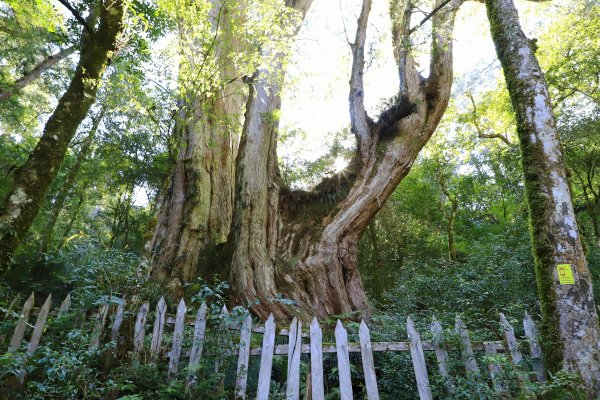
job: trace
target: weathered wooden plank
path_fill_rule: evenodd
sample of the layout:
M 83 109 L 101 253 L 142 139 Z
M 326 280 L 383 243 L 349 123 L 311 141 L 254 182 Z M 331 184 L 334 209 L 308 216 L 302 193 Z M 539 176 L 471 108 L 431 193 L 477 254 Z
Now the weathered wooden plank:
M 347 332 L 340 320 L 338 319 L 335 330 L 336 348 L 340 389 L 340 396 L 341 400 L 353 400 L 353 395 L 348 347 Z
M 71 304 L 71 297 L 69 292 L 61 304 L 57 315 L 59 317 L 68 312 L 70 308 Z
M 410 349 L 412 361 L 416 379 L 420 400 L 431 400 L 433 399 L 428 377 L 425 360 L 420 335 L 414 326 L 413 320 L 409 317 L 407 319 L 407 331 L 410 342 Z
M 145 334 L 145 327 L 147 315 L 149 308 L 149 302 L 145 302 L 140 308 L 136 318 L 136 322 L 134 328 L 134 335 L 133 339 L 134 349 L 134 356 L 136 359 L 143 349 L 144 340 Z
M 35 325 L 28 345 L 27 352 L 27 357 L 32 356 L 39 345 L 43 331 L 50 309 L 52 301 L 52 296 L 53 295 L 49 294 L 40 311 L 37 317 Z M 23 383 L 26 375 L 26 370 L 21 368 L 18 378 L 20 383 Z
M 188 368 L 189 373 L 188 374 L 187 385 L 191 386 L 195 385 L 198 366 L 199 366 L 202 354 L 205 335 L 206 327 L 206 318 L 207 306 L 205 302 L 203 302 L 198 310 L 194 327 L 194 332 L 192 342 L 192 346 Z
M 311 369 L 310 373 L 311 379 L 311 384 L 312 400 L 324 400 L 324 387 L 323 364 L 322 337 L 322 332 L 318 321 L 315 316 L 310 326 L 310 341 Z
M 34 292 L 29 297 L 25 302 L 21 311 L 19 319 L 16 326 L 15 330 L 8 347 L 8 353 L 12 353 L 16 351 L 20 346 L 27 326 L 27 322 L 29 318 L 30 313 L 34 303 Z
M 162 341 L 165 318 L 167 306 L 163 295 L 159 301 L 156 308 L 156 314 L 153 329 L 151 345 L 150 351 L 151 357 L 151 363 L 156 366 L 161 349 L 161 345 Z
M 71 301 L 71 296 L 69 292 L 66 297 L 63 300 L 63 301 L 60 306 L 59 309 L 57 316 L 61 316 L 61 315 L 66 313 L 70 310 L 72 299 Z
M 299 400 L 300 392 L 300 359 L 302 347 L 302 323 L 295 318 L 294 318 L 291 323 L 290 327 L 288 355 L 287 379 L 286 392 L 286 400 Z
M 515 365 L 520 365 L 523 359 L 522 353 L 519 349 L 517 340 L 515 336 L 514 329 L 507 319 L 503 313 L 500 313 L 500 323 L 503 330 L 508 349 L 512 360 Z
M 262 347 L 263 351 L 261 359 L 256 400 L 268 400 L 270 387 L 272 368 L 274 344 L 275 340 L 275 322 L 272 314 L 271 314 L 265 324 L 265 330 Z
M 501 371 L 501 367 L 495 362 L 491 362 L 488 364 L 488 368 L 493 385 L 494 389 L 498 393 L 503 393 L 506 389 L 502 383 L 497 378 Z M 486 355 L 494 357 L 497 353 L 496 348 L 492 343 L 488 342 L 484 342 L 484 347 Z
M 218 348 L 224 348 L 226 343 L 227 328 L 229 315 L 227 307 L 224 305 L 221 311 L 221 321 L 219 325 L 219 329 L 220 335 L 218 341 Z M 222 353 L 220 357 L 216 357 L 214 367 L 214 374 L 219 375 L 223 362 L 223 358 L 228 355 L 229 352 L 227 350 Z M 223 385 L 224 381 L 222 378 L 219 382 L 219 389 Z
M 124 312 L 126 302 L 124 298 L 123 301 L 119 304 L 115 313 L 111 330 L 111 341 L 116 343 L 118 341 L 120 328 L 123 322 Z
M 448 362 L 449 357 L 447 350 L 443 347 L 444 340 L 443 333 L 443 329 L 440 322 L 434 316 L 431 325 L 431 331 L 433 335 L 433 339 L 432 343 L 435 352 L 438 365 L 438 369 L 440 374 L 444 380 L 444 384 L 449 393 L 454 393 L 455 387 L 453 380 L 449 373 Z
M 92 337 L 89 346 L 90 350 L 96 349 L 99 345 L 102 334 L 103 327 L 104 327 L 109 308 L 109 304 L 103 304 L 100 308 L 98 314 L 96 318 L 96 323 L 93 330 L 91 337 Z
M 175 327 L 174 329 L 172 347 L 169 355 L 168 376 L 168 380 L 174 379 L 177 374 L 183 342 L 183 333 L 185 320 L 186 306 L 183 297 L 179 303 L 177 310 Z
M 478 374 L 480 372 L 477 364 L 467 328 L 461 319 L 457 315 L 456 319 L 455 330 L 459 338 L 462 347 L 463 353 L 463 358 L 465 366 L 466 371 L 469 372 Z
M 526 311 L 523 324 L 525 335 L 529 344 L 530 355 L 530 359 L 537 378 L 537 382 L 545 382 L 546 378 L 542 357 L 542 351 L 539 342 L 539 334 L 537 326 L 529 314 Z
M 361 351 L 361 355 L 367 393 L 367 398 L 370 400 L 378 400 L 379 396 L 375 371 L 374 365 L 374 361 L 369 329 L 364 320 L 362 320 L 359 329 L 359 336 Z
M 250 353 L 249 355 L 251 340 L 252 318 L 249 314 L 244 321 L 240 330 L 240 337 L 238 359 L 235 388 L 234 391 L 235 399 L 246 399 L 246 391 L 248 375 L 249 359 Z

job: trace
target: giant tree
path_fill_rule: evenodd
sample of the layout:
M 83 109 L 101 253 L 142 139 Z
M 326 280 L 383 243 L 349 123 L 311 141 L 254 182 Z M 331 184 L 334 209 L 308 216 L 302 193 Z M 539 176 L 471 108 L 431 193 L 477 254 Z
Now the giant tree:
M 123 27 L 123 17 L 126 4 L 126 0 L 107 0 L 96 3 L 99 12 L 92 10 L 86 20 L 73 9 L 84 28 L 81 40 L 80 58 L 74 75 L 68 87 L 45 126 L 43 134 L 27 161 L 15 172 L 12 184 L 0 207 L 0 272 L 5 268 L 19 242 L 27 232 L 39 210 L 45 196 L 60 168 L 71 140 L 94 102 L 102 75 L 114 54 L 117 38 Z
M 357 23 L 355 39 L 351 45 L 352 57 L 349 99 L 352 132 L 356 139 L 356 150 L 348 168 L 334 176 L 326 178 L 311 191 L 292 190 L 284 186 L 278 170 L 276 150 L 281 84 L 273 72 L 286 66 L 284 61 L 278 62 L 278 51 L 267 48 L 262 49 L 279 68 L 259 66 L 254 74 L 242 80 L 249 87 L 238 150 L 228 146 L 226 164 L 215 164 L 227 173 L 232 166 L 236 175 L 220 180 L 206 178 L 211 184 L 187 186 L 190 175 L 178 174 L 177 166 L 162 206 L 153 251 L 154 275 L 175 284 L 190 280 L 202 270 L 219 268 L 231 282 L 234 296 L 238 302 L 255 304 L 251 307 L 259 316 L 266 317 L 270 311 L 281 317 L 298 314 L 306 318 L 311 315 L 324 316 L 358 310 L 364 312 L 368 307 L 357 266 L 357 242 L 383 204 L 410 169 L 419 152 L 432 135 L 448 103 L 452 81 L 452 34 L 455 15 L 462 0 L 436 1 L 437 12 L 430 14 L 432 27 L 429 76 L 421 76 L 409 51 L 411 10 L 409 1 L 393 0 L 390 7 L 394 51 L 400 82 L 396 96 L 378 118 L 371 118 L 365 110 L 363 81 L 366 37 L 371 0 L 364 0 Z M 180 154 L 180 164 L 195 163 L 193 152 L 203 151 L 206 169 L 214 171 L 210 160 L 223 160 L 220 142 L 223 136 L 211 148 L 186 134 L 185 153 Z M 286 5 L 304 16 L 311 4 L 310 0 L 287 0 Z M 207 232 L 227 233 L 227 239 L 209 247 L 203 245 Z M 211 216 L 217 212 L 222 215 L 220 231 L 212 230 Z M 207 201 L 219 190 L 226 190 L 223 201 Z M 282 294 L 293 301 L 296 307 L 289 307 L 276 299 Z M 198 208 L 181 211 L 182 204 L 192 202 Z M 195 242 L 182 248 L 190 235 L 196 236 Z M 227 131 L 226 144 L 234 142 Z
M 580 374 L 591 397 L 596 398 L 600 393 L 600 329 L 590 274 L 584 253 L 577 225 L 557 129 L 547 85 L 542 71 L 535 55 L 535 44 L 527 38 L 520 27 L 518 14 L 512 0 L 485 0 L 492 36 L 504 73 L 516 118 L 521 151 L 537 280 L 542 308 L 545 358 L 550 371 L 564 368 Z M 562 280 L 561 268 L 574 276 L 572 280 Z

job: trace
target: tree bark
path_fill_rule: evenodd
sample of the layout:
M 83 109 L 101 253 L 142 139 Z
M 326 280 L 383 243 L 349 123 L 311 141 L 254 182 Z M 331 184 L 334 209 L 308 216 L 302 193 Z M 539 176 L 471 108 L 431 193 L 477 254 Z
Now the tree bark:
M 92 126 L 82 144 L 74 164 L 71 168 L 63 184 L 54 198 L 49 210 L 46 225 L 41 238 L 38 250 L 42 253 L 46 253 L 52 238 L 52 234 L 60 213 L 64 207 L 67 196 L 71 190 L 81 167 L 88 154 L 95 136 L 96 132 L 104 114 L 104 108 L 93 120 Z
M 102 4 L 97 31 L 92 35 L 84 33 L 80 58 L 75 74 L 67 90 L 60 100 L 52 115 L 46 124 L 43 135 L 27 161 L 16 171 L 12 186 L 4 200 L 0 212 L 0 273 L 5 269 L 19 242 L 31 225 L 49 188 L 56 176 L 65 156 L 70 141 L 95 100 L 100 80 L 114 50 L 117 36 L 121 31 L 125 4 L 125 0 L 107 0 Z
M 353 59 L 349 96 L 352 130 L 357 140 L 357 152 L 347 172 L 324 181 L 312 192 L 290 191 L 282 187 L 278 176 L 275 149 L 278 122 L 264 117 L 280 107 L 279 88 L 271 86 L 264 74 L 252 85 L 246 113 L 245 125 L 238 155 L 236 181 L 236 204 L 229 244 L 233 247 L 229 278 L 238 302 L 248 304 L 260 301 L 251 308 L 261 317 L 266 318 L 271 312 L 282 319 L 296 314 L 305 319 L 315 315 L 322 317 L 343 313 L 368 313 L 368 305 L 357 266 L 357 247 L 360 237 L 383 204 L 409 170 L 416 157 L 435 129 L 448 103 L 452 78 L 452 32 L 454 16 L 461 2 L 453 1 L 433 16 L 433 38 L 430 76 L 426 79 L 419 74 L 411 57 L 406 54 L 399 66 L 401 85 L 396 102 L 375 121 L 366 114 L 363 101 L 364 46 L 371 0 L 364 0 L 355 39 L 352 45 Z M 291 307 L 277 298 L 283 294 L 295 304 Z M 408 22 L 402 8 L 400 21 Z
M 596 398 L 600 393 L 600 357 L 599 353 L 600 331 L 590 276 L 579 235 L 569 189 L 556 125 L 544 76 L 535 56 L 532 44 L 520 28 L 518 14 L 511 0 L 486 0 L 486 4 L 492 35 L 504 72 L 513 107 L 516 113 L 518 134 L 520 140 L 537 280 L 542 306 L 544 345 L 544 354 L 548 368 L 552 371 L 562 368 L 577 372 L 582 377 L 590 398 Z M 575 284 L 560 284 L 556 264 L 572 264 Z
M 259 317 L 266 319 L 271 312 L 281 320 L 295 315 L 307 320 L 313 316 L 324 317 L 342 313 L 368 313 L 368 306 L 357 265 L 358 241 L 386 200 L 409 171 L 419 152 L 431 136 L 448 104 L 452 80 L 452 33 L 455 14 L 463 0 L 438 1 L 439 10 L 432 16 L 432 38 L 430 76 L 421 76 L 407 50 L 410 16 L 409 1 L 399 0 L 392 3 L 395 30 L 402 33 L 393 37 L 400 79 L 399 94 L 375 122 L 364 110 L 364 51 L 371 0 L 364 0 L 352 49 L 353 59 L 349 98 L 352 129 L 358 145 L 349 167 L 336 176 L 325 179 L 311 192 L 291 190 L 283 185 L 278 170 L 276 149 L 281 86 L 272 74 L 273 68 L 261 68 L 247 81 L 249 89 L 242 132 L 235 162 L 234 192 L 222 187 L 226 181 L 215 181 L 206 187 L 211 190 L 223 190 L 232 195 L 231 203 L 218 204 L 222 212 L 232 204 L 233 210 L 226 242 L 216 248 L 204 244 L 210 233 L 200 223 L 192 230 L 188 221 L 210 214 L 211 202 L 201 202 L 202 193 L 193 191 L 187 173 L 175 171 L 172 185 L 163 202 L 153 249 L 153 276 L 180 284 L 196 277 L 199 262 L 206 268 L 220 269 L 231 283 L 233 302 L 250 306 Z M 303 19 L 313 0 L 287 0 L 286 5 L 298 11 Z M 201 143 L 190 140 L 186 152 L 204 151 Z M 205 158 L 224 153 L 214 147 Z M 186 206 L 190 201 L 199 205 L 195 210 Z
M 246 98 L 244 86 L 239 77 L 240 73 L 234 63 L 230 61 L 219 63 L 219 59 L 230 57 L 239 47 L 235 37 L 228 30 L 223 13 L 228 13 L 227 5 L 215 1 L 210 16 L 215 32 L 219 29 L 227 32 L 224 41 L 231 44 L 231 48 L 220 49 L 217 43 L 214 57 L 221 66 L 219 79 L 223 82 L 221 89 L 213 99 L 201 95 L 188 99 L 182 99 L 182 109 L 191 110 L 189 115 L 185 112 L 181 113 L 176 129 L 179 139 L 178 155 L 171 177 L 169 186 L 160 200 L 157 227 L 150 246 L 150 256 L 153 267 L 152 275 L 158 279 L 168 281 L 172 287 L 179 287 L 185 282 L 191 281 L 201 272 L 199 268 L 206 256 L 226 241 L 231 225 L 234 195 L 235 161 L 237 152 L 244 104 Z
M 77 51 L 77 46 L 74 45 L 61 50 L 57 53 L 50 56 L 29 71 L 25 72 L 19 79 L 15 81 L 14 87 L 0 93 L 0 101 L 8 99 L 18 91 L 30 84 L 36 79 L 40 77 L 44 72 L 51 68 L 59 62 Z

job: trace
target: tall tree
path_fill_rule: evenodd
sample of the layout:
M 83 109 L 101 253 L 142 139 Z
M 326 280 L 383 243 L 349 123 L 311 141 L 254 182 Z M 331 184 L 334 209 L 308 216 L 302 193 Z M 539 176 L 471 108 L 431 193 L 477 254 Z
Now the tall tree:
M 592 283 L 579 235 L 560 143 L 547 85 L 542 71 L 535 55 L 534 43 L 527 38 L 520 27 L 518 14 L 512 0 L 485 0 L 492 35 L 498 56 L 501 62 L 517 121 L 517 129 L 520 142 L 538 287 L 542 305 L 545 357 L 550 370 L 565 368 L 580 374 L 592 399 L 600 394 L 600 328 L 592 288 Z M 574 284 L 560 280 L 559 264 L 567 264 L 574 277 Z
M 79 62 L 73 78 L 68 88 L 59 101 L 52 115 L 47 122 L 42 136 L 29 158 L 15 173 L 11 188 L 2 203 L 0 210 L 0 272 L 5 268 L 18 244 L 31 225 L 49 188 L 57 174 L 65 156 L 69 143 L 94 102 L 102 75 L 111 58 L 116 47 L 117 37 L 122 30 L 126 0 L 104 0 L 98 5 L 99 13 L 91 12 L 86 22 L 82 36 Z
M 154 247 L 154 275 L 172 281 L 185 281 L 199 273 L 201 256 L 216 269 L 226 269 L 236 300 L 242 303 L 254 303 L 253 310 L 263 318 L 272 312 L 281 317 L 297 314 L 306 317 L 367 310 L 368 306 L 357 265 L 357 243 L 371 221 L 398 184 L 407 174 L 419 152 L 432 135 L 448 103 L 452 79 L 452 36 L 454 17 L 462 0 L 436 1 L 437 12 L 431 16 L 432 25 L 430 73 L 427 79 L 420 74 L 409 52 L 410 2 L 401 0 L 391 2 L 390 11 L 392 18 L 394 46 L 400 82 L 398 93 L 389 106 L 376 120 L 367 115 L 364 105 L 364 73 L 366 36 L 371 0 L 364 0 L 357 23 L 356 36 L 351 47 L 353 59 L 349 94 L 351 129 L 356 139 L 356 151 L 348 168 L 336 175 L 325 179 L 312 191 L 292 190 L 284 186 L 278 170 L 276 148 L 281 85 L 273 76 L 273 70 L 281 69 L 285 62 L 275 62 L 278 68 L 261 67 L 250 79 L 242 134 L 235 162 L 235 186 L 229 234 L 226 242 L 216 250 L 186 248 L 198 262 L 191 265 L 174 257 L 163 263 L 158 256 L 162 247 Z M 183 223 L 206 214 L 209 209 L 205 207 L 197 214 L 190 214 L 180 219 L 158 221 L 178 234 Z M 167 196 L 195 201 L 209 195 L 208 187 L 198 193 L 176 192 L 173 184 Z M 304 16 L 312 2 L 308 0 L 287 0 L 286 5 Z M 295 307 L 290 307 L 277 299 L 282 294 L 294 301 Z M 265 53 L 277 56 L 279 52 L 262 49 Z M 170 240 L 177 243 L 177 236 L 171 236 Z M 231 203 L 221 205 L 222 211 Z M 176 205 L 163 203 L 163 207 Z

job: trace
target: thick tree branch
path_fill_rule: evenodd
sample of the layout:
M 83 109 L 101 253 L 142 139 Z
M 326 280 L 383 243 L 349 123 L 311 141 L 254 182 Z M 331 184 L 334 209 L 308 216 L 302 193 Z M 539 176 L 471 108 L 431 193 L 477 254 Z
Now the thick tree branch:
M 470 99 L 472 106 L 473 124 L 477 132 L 479 138 L 488 139 L 499 139 L 503 141 L 508 147 L 512 146 L 512 144 L 506 136 L 497 133 L 493 134 L 486 134 L 481 126 L 478 121 L 477 109 L 475 101 L 471 93 L 467 93 L 466 96 Z
M 16 91 L 25 87 L 39 77 L 43 73 L 65 58 L 72 54 L 77 50 L 77 46 L 73 45 L 73 46 L 60 50 L 59 52 L 48 57 L 29 71 L 25 72 L 15 83 L 13 88 L 0 93 L 0 101 L 5 100 L 14 95 Z
M 71 6 L 67 0 L 58 0 L 64 7 L 68 9 L 78 22 L 80 24 L 87 30 L 90 35 L 94 35 L 94 31 L 87 22 L 79 13 L 73 6 Z
M 350 91 L 349 96 L 351 127 L 352 131 L 357 137 L 361 152 L 366 150 L 371 142 L 371 130 L 372 122 L 366 112 L 364 105 L 364 83 L 363 79 L 364 71 L 364 51 L 368 21 L 372 0 L 363 0 L 361 11 L 357 24 L 355 40 L 351 46 L 353 59 L 350 83 Z

